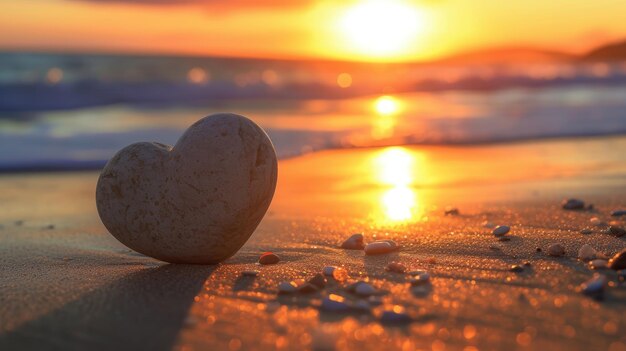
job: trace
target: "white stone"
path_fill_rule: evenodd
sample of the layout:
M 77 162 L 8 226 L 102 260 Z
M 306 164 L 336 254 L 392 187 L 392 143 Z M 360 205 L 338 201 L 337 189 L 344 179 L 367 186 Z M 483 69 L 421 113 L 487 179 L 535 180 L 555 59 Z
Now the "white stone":
M 377 241 L 367 244 L 364 249 L 366 255 L 370 255 L 383 254 L 387 253 L 392 252 L 398 249 L 398 245 L 394 241 L 390 240 L 385 240 L 383 241 Z
M 243 246 L 264 216 L 273 196 L 277 179 L 277 160 L 271 141 L 262 129 L 249 119 L 239 115 L 223 113 L 211 115 L 200 120 L 187 129 L 173 148 L 159 143 L 141 142 L 129 145 L 117 153 L 107 164 L 100 175 L 97 186 L 96 197 L 98 212 L 102 221 L 111 234 L 128 247 L 143 254 L 172 263 L 214 264 L 227 259 Z
M 589 264 L 590 268 L 593 269 L 597 270 L 600 269 L 608 269 L 608 260 L 604 259 L 595 259 L 589 262 Z
M 510 227 L 505 225 L 500 225 L 502 226 L 497 226 L 492 232 L 494 236 L 499 237 L 506 235 L 510 230 Z
M 583 261 L 588 261 L 594 259 L 596 256 L 596 250 L 588 244 L 583 244 L 585 245 L 582 245 L 578 252 L 578 258 Z

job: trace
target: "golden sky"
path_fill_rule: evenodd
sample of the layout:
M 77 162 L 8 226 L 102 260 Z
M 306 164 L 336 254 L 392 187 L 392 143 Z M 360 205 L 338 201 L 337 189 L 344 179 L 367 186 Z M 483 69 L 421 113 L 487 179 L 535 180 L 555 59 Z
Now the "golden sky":
M 192 54 L 231 56 L 291 58 L 330 58 L 354 60 L 428 60 L 464 51 L 495 47 L 533 47 L 571 52 L 580 52 L 610 41 L 626 38 L 626 1 L 619 0 L 337 0 L 40 0 L 0 0 L 0 49 L 56 50 L 115 52 Z

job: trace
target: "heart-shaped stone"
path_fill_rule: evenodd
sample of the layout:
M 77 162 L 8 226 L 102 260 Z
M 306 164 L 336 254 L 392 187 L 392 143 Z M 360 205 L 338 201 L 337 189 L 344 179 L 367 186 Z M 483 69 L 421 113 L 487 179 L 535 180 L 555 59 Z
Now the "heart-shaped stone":
M 106 165 L 99 177 L 96 193 L 97 210 L 103 223 L 113 236 L 133 250 L 164 261 L 175 263 L 215 264 L 231 256 L 244 245 L 258 225 L 269 207 L 275 190 L 277 178 L 277 158 L 272 144 L 266 133 L 250 119 L 234 114 L 216 114 L 203 118 L 194 124 L 183 134 L 174 147 L 158 143 L 142 142 L 129 145 L 117 153 Z

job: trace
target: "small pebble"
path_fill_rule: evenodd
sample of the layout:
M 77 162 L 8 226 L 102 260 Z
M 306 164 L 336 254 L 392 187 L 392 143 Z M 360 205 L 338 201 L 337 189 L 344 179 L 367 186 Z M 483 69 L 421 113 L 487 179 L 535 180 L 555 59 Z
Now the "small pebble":
M 492 222 L 486 221 L 485 220 L 482 224 L 483 227 L 491 229 L 496 227 L 496 225 Z
M 333 294 L 328 295 L 330 296 L 325 297 L 322 301 L 320 308 L 325 311 L 329 312 L 340 313 L 347 312 L 350 310 L 350 306 L 345 302 L 345 298 L 339 295 Z
M 318 273 L 312 278 L 307 282 L 315 286 L 320 289 L 324 289 L 327 283 L 327 281 L 323 274 Z
M 281 294 L 291 294 L 295 293 L 298 289 L 295 283 L 293 282 L 288 282 L 284 281 L 279 283 L 278 288 L 278 293 Z
M 536 250 L 536 252 L 542 252 L 542 249 L 539 247 L 537 247 Z
M 582 245 L 578 252 L 578 258 L 583 261 L 588 261 L 592 260 L 596 258 L 596 250 L 588 244 L 583 244 L 585 245 Z
M 563 200 L 562 204 L 562 208 L 566 210 L 577 210 L 584 209 L 585 205 L 584 201 L 577 199 L 572 198 L 572 199 Z
M 592 234 L 593 231 L 590 229 L 586 228 L 584 229 L 583 229 L 579 232 L 582 234 Z
M 354 293 L 360 296 L 367 297 L 374 295 L 377 291 L 374 287 L 369 284 L 365 282 L 358 282 L 355 287 L 354 289 Z
M 506 235 L 510 230 L 510 227 L 505 225 L 500 225 L 502 226 L 497 226 L 492 232 L 494 236 L 499 237 Z
M 613 269 L 614 270 L 621 270 L 626 269 L 626 249 L 614 255 L 611 259 L 609 263 L 609 268 Z
M 519 273 L 524 271 L 523 267 L 519 265 L 513 265 L 510 267 L 510 271 L 512 272 Z
M 260 272 L 256 270 L 244 270 L 246 271 L 242 271 L 242 275 L 245 276 L 255 277 L 259 275 Z
M 550 256 L 559 257 L 565 255 L 565 248 L 560 244 L 556 243 L 549 246 L 547 251 Z
M 423 272 L 410 280 L 410 284 L 413 286 L 418 286 L 428 284 L 430 281 L 430 274 L 426 272 Z
M 523 266 L 527 267 L 531 267 L 532 264 L 530 263 L 532 262 L 526 261 L 523 263 Z
M 333 272 L 335 271 L 336 267 L 334 266 L 327 266 L 323 268 L 323 275 L 328 276 L 333 276 Z
M 51 230 L 55 228 L 55 225 L 51 224 L 49 225 L 48 225 L 45 227 L 43 228 L 46 229 Z
M 621 216 L 625 216 L 626 214 L 626 210 L 622 209 L 618 210 L 615 210 L 611 212 L 611 216 L 617 217 Z
M 280 258 L 276 255 L 270 252 L 266 252 L 260 256 L 258 263 L 262 264 L 263 265 L 275 264 L 279 262 Z
M 511 241 L 511 238 L 509 237 L 503 236 L 505 237 L 500 237 L 499 236 L 498 241 L 505 242 Z
M 431 257 L 427 259 L 427 263 L 430 264 L 436 264 L 437 261 L 436 260 L 434 257 Z
M 383 304 L 383 301 L 381 297 L 379 296 L 370 296 L 367 300 L 371 306 L 379 306 Z
M 621 237 L 625 235 L 626 235 L 626 231 L 624 228 L 616 226 L 610 226 L 609 229 L 609 234 L 610 234 L 617 237 Z
M 596 259 L 589 262 L 589 264 L 590 268 L 594 270 L 607 269 L 608 269 L 608 261 L 604 259 Z
M 342 282 L 348 279 L 349 276 L 347 270 L 346 270 L 342 268 L 337 268 L 333 271 L 332 275 L 335 280 L 339 282 Z
M 24 221 L 22 220 L 18 220 L 13 223 L 17 226 L 22 226 L 24 223 Z
M 607 283 L 607 278 L 601 274 L 595 273 L 591 279 L 585 282 L 580 286 L 580 290 L 583 294 L 596 297 L 600 297 L 604 291 Z
M 357 233 L 358 234 L 354 234 L 343 242 L 341 245 L 341 248 L 351 250 L 363 250 L 365 246 L 364 242 L 364 238 L 363 234 Z
M 412 276 L 417 276 L 422 274 L 427 272 L 423 270 L 414 270 L 407 273 L 408 274 Z
M 397 262 L 391 262 L 386 268 L 387 271 L 392 272 L 399 273 L 403 273 L 406 271 L 406 267 L 401 263 Z
M 383 311 L 380 318 L 380 322 L 383 324 L 407 324 L 412 322 L 412 319 L 405 311 L 401 306 L 394 306 L 394 308 Z
M 449 215 L 459 215 L 460 213 L 458 209 L 458 208 L 447 206 L 444 212 L 444 213 L 446 216 Z
M 367 244 L 364 249 L 366 255 L 373 255 L 384 254 L 392 252 L 397 250 L 397 244 L 389 239 L 385 241 L 377 241 Z

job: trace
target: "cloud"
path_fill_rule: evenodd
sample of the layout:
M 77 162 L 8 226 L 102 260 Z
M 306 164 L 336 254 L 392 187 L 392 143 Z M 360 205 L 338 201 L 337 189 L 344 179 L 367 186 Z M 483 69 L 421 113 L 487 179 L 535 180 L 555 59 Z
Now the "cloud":
M 239 8 L 271 8 L 275 9 L 299 7 L 307 6 L 315 2 L 314 0 L 228 0 L 70 0 L 73 1 L 77 1 L 94 3 L 99 4 L 125 4 L 173 6 L 182 5 L 200 5 L 213 8 L 221 8 L 223 9 L 230 8 L 234 9 Z

